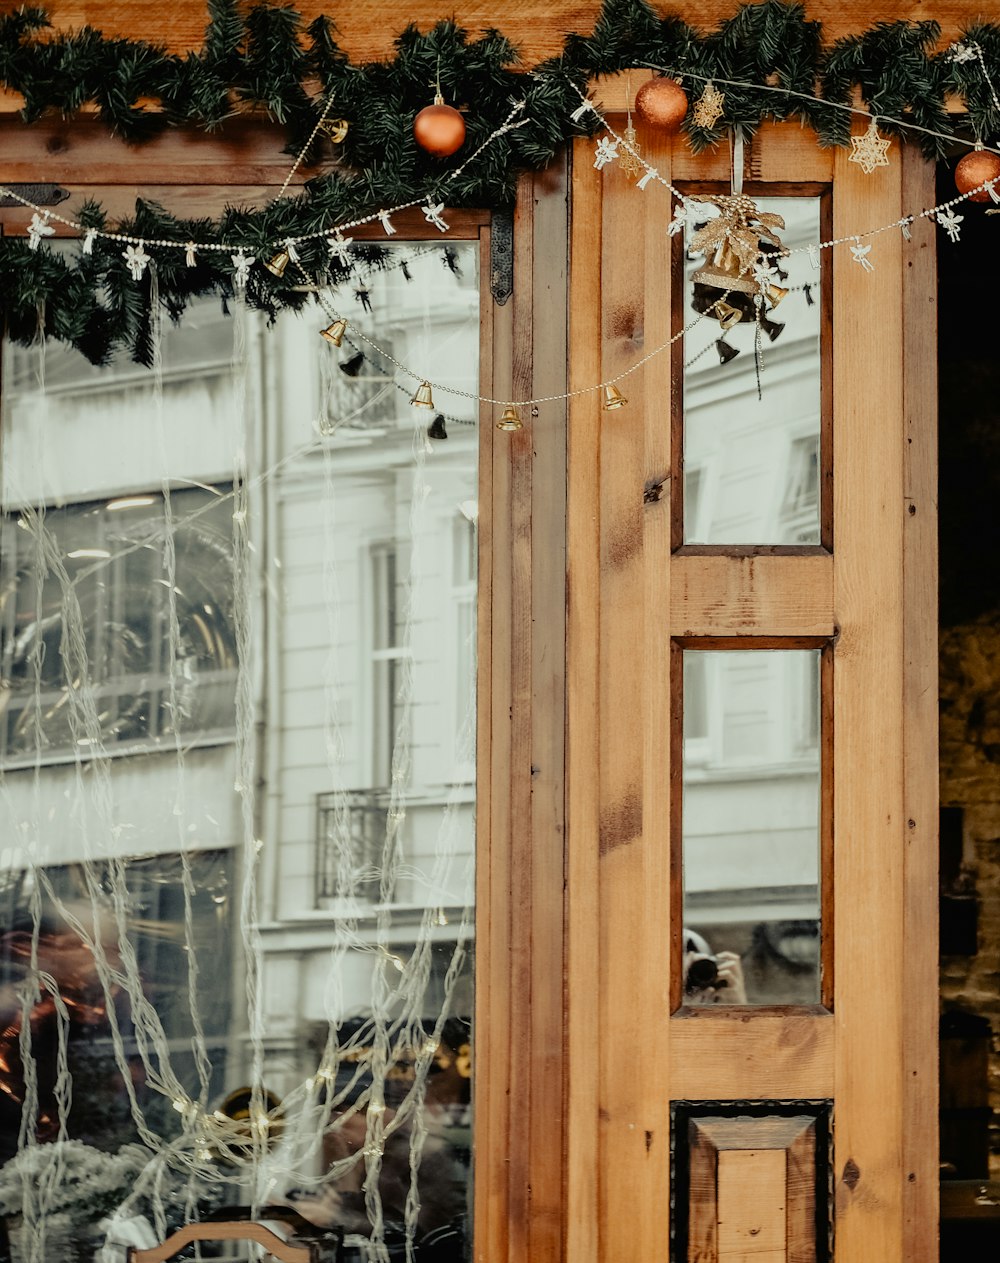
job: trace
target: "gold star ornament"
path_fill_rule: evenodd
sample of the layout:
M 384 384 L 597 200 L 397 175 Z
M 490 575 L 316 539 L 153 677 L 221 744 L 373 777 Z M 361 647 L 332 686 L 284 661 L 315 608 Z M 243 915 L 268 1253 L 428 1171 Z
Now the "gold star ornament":
M 693 121 L 697 126 L 708 129 L 713 129 L 724 113 L 725 94 L 719 91 L 711 81 L 706 86 L 701 96 L 693 107 L 692 113 Z
M 866 175 L 872 174 L 876 167 L 889 166 L 888 152 L 892 141 L 879 133 L 876 120 L 872 118 L 866 131 L 862 136 L 851 136 L 852 151 L 849 160 L 861 166 Z

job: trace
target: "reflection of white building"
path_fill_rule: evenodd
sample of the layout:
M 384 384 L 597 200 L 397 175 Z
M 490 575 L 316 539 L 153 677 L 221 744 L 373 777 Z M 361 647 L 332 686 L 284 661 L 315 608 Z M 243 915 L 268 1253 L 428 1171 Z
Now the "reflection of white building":
M 684 670 L 685 748 L 684 803 L 685 923 L 705 934 L 713 948 L 739 951 L 751 976 L 750 998 L 770 1001 L 817 1000 L 815 927 L 819 914 L 819 655 L 817 650 L 718 652 L 688 650 Z M 814 545 L 820 543 L 819 458 L 821 404 L 820 338 L 820 276 L 803 253 L 782 261 L 791 293 L 772 314 L 772 324 L 785 323 L 774 340 L 762 337 L 762 398 L 758 399 L 753 326 L 743 321 L 723 335 L 727 345 L 741 353 L 721 367 L 712 342 L 721 336 L 718 324 L 710 319 L 696 324 L 686 337 L 684 391 L 684 510 L 686 543 L 721 545 Z M 784 243 L 792 248 L 819 238 L 818 199 L 763 199 L 762 207 L 785 216 Z M 689 278 L 702 261 L 689 259 Z
M 64 900 L 83 898 L 73 867 L 85 858 L 129 857 L 130 918 L 182 1078 L 190 1079 L 186 949 L 200 955 L 200 992 L 215 1093 L 247 1081 L 239 916 L 244 852 L 257 851 L 266 1078 L 279 1095 L 316 1069 L 308 1038 L 313 1027 L 371 1010 L 373 967 L 404 972 L 418 937 L 437 941 L 422 1004 L 433 1019 L 472 883 L 474 770 L 472 700 L 475 612 L 476 426 L 447 421 L 448 441 L 427 442 L 423 432 L 435 414 L 416 411 L 371 350 L 359 367 L 347 342 L 338 352 L 319 338 L 320 317 L 285 317 L 273 331 L 248 320 L 250 382 L 243 430 L 231 363 L 232 322 L 205 303 L 165 336 L 162 398 L 148 372 L 130 365 L 96 371 L 76 355 L 48 349 L 41 391 L 38 351 L 9 348 L 4 382 L 3 547 L 0 581 L 0 733 L 3 891 L 0 916 L 10 925 L 31 899 L 31 863 L 48 870 Z M 443 251 L 408 251 L 411 283 L 395 268 L 369 280 L 371 315 L 350 294 L 337 299 L 393 356 L 435 378 L 475 392 L 479 333 L 475 250 L 457 245 L 458 274 L 443 265 Z M 239 652 L 232 493 L 241 444 L 247 450 L 251 716 L 244 731 L 256 782 L 252 823 L 241 810 L 236 708 Z M 474 402 L 438 395 L 441 411 L 464 422 L 477 416 Z M 197 886 L 185 932 L 180 857 L 184 854 Z M 387 821 L 396 856 L 380 886 Z M 470 1015 L 469 986 L 459 983 L 452 1009 Z M 335 981 L 331 981 L 331 950 L 339 948 Z

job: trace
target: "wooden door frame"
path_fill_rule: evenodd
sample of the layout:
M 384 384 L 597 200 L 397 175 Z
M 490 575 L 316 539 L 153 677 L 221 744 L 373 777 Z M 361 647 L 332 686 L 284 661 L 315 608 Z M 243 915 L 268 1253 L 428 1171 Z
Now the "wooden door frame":
M 890 1099 L 853 1075 L 852 1062 L 827 1013 L 789 1017 L 716 1018 L 711 1095 L 721 1099 L 823 1096 L 841 1100 L 835 1162 L 837 1222 L 845 1257 L 929 1263 L 937 1258 L 937 770 L 935 241 L 932 223 L 918 219 L 909 244 L 897 232 L 879 237 L 877 272 L 870 278 L 843 248 L 833 262 L 840 321 L 862 319 L 867 340 L 835 362 L 835 390 L 841 411 L 839 528 L 847 519 L 847 485 L 861 500 L 834 552 L 807 559 L 812 576 L 789 606 L 779 610 L 761 605 L 743 558 L 719 556 L 712 587 L 742 604 L 739 628 L 720 618 L 670 546 L 669 367 L 659 357 L 621 385 L 631 402 L 624 412 L 602 414 L 593 394 L 572 399 L 568 437 L 567 794 L 568 871 L 567 936 L 567 1258 L 604 1263 L 663 1255 L 669 1202 L 668 1105 L 696 1084 L 686 1061 L 692 1026 L 668 1020 L 669 933 L 661 897 L 671 878 L 659 786 L 670 781 L 669 723 L 661 722 L 670 635 L 774 634 L 839 637 L 843 626 L 884 659 L 888 683 L 877 715 L 859 674 L 841 669 L 836 687 L 839 721 L 883 742 L 896 779 L 886 786 L 887 806 L 853 800 L 849 779 L 840 778 L 837 808 L 867 817 L 872 832 L 864 855 L 841 840 L 838 862 L 885 869 L 886 885 L 836 912 L 834 939 L 846 943 L 859 918 L 871 918 L 874 950 L 887 965 L 880 986 L 853 952 L 837 954 L 838 1005 L 892 1068 Z M 670 335 L 664 232 L 669 213 L 659 192 L 615 189 L 616 169 L 593 172 L 591 142 L 575 148 L 572 185 L 570 388 L 582 387 L 620 372 Z M 770 126 L 748 156 L 747 177 L 768 181 L 777 137 L 806 180 L 835 178 L 836 234 L 886 223 L 933 203 L 934 170 L 911 148 L 894 150 L 903 170 L 881 186 L 795 125 Z M 729 153 L 701 154 L 639 129 L 644 158 L 676 179 L 729 180 Z M 886 593 L 874 623 L 866 589 L 877 578 Z M 806 560 L 762 555 L 757 569 Z M 747 1058 L 747 1020 L 753 1024 L 755 1055 Z M 872 417 L 899 418 L 893 426 L 873 426 Z M 881 1142 L 881 1115 L 895 1139 Z M 855 1193 L 869 1172 L 869 1195 Z

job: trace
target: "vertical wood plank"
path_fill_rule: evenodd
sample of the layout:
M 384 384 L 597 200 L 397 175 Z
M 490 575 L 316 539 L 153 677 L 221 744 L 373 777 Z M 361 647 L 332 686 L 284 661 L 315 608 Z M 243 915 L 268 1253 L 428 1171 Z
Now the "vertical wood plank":
M 835 622 L 840 629 L 834 668 L 835 730 L 834 841 L 838 891 L 834 914 L 837 1116 L 835 1154 L 838 1259 L 903 1263 L 901 1157 L 903 1090 L 901 1071 L 902 1008 L 906 1001 L 903 964 L 903 761 L 901 707 L 903 692 L 903 614 L 902 545 L 903 503 L 901 234 L 883 234 L 872 247 L 873 274 L 858 265 L 847 248 L 836 251 L 834 260 L 835 522 L 834 579 Z M 834 234 L 840 236 L 896 220 L 902 214 L 898 148 L 891 167 L 874 180 L 839 151 L 835 160 Z
M 504 544 L 511 557 L 511 585 L 506 612 L 510 633 L 509 750 L 507 768 L 510 801 L 509 866 L 511 1005 L 510 1024 L 505 1034 L 512 1079 L 507 1085 L 510 1098 L 510 1129 L 502 1141 L 509 1173 L 508 1246 L 510 1259 L 530 1258 L 532 1111 L 533 1063 L 524 1057 L 525 1046 L 533 1051 L 531 934 L 532 930 L 533 868 L 531 841 L 532 635 L 531 586 L 532 432 L 530 427 L 505 435 L 510 472 L 510 523 Z M 512 392 L 516 399 L 531 395 L 533 338 L 531 277 L 534 264 L 533 217 L 533 181 L 527 176 L 519 181 L 514 223 L 514 290 L 512 298 Z
M 904 1170 L 904 1256 L 909 1263 L 936 1263 L 938 1256 L 939 1179 L 937 1039 L 938 997 L 938 693 L 937 421 L 936 228 L 926 217 L 913 225 L 911 242 L 904 248 L 903 299 L 905 421 L 903 573 L 904 609 L 904 758 L 905 762 L 904 951 L 903 1077 L 907 1096 L 903 1138 Z M 934 203 L 935 166 L 924 161 L 912 145 L 903 154 L 903 206 L 910 209 Z
M 599 577 L 599 503 L 600 407 L 595 393 L 570 399 L 567 448 L 568 506 L 566 682 L 567 686 L 567 881 L 567 1258 L 584 1263 L 596 1262 L 599 1248 L 598 1211 L 601 1184 L 598 1160 L 599 1058 L 596 1054 L 592 999 L 596 980 L 600 978 L 598 853 L 599 819 L 598 766 L 599 705 L 598 694 L 600 584 Z M 569 387 L 574 390 L 600 379 L 601 353 L 597 316 L 601 305 L 601 184 L 594 178 L 589 141 L 579 139 L 573 149 L 571 194 Z
M 564 1138 L 564 1028 L 565 590 L 565 407 L 556 403 L 534 421 L 525 408 L 525 429 L 514 433 L 495 432 L 495 406 L 482 409 L 483 444 L 493 460 L 481 483 L 482 547 L 491 546 L 480 626 L 493 640 L 481 668 L 488 671 L 489 728 L 479 762 L 490 778 L 488 836 L 480 839 L 478 936 L 475 1256 L 484 1263 L 529 1259 L 552 1263 L 562 1258 L 565 1233 Z M 482 393 L 509 400 L 564 392 L 566 369 L 566 207 L 564 167 L 520 181 L 515 214 L 513 299 L 484 316 L 484 337 L 492 335 L 492 388 Z
M 665 353 L 619 384 L 629 401 L 627 408 L 600 414 L 600 718 L 599 789 L 600 977 L 599 1028 L 603 1034 L 600 1093 L 601 1259 L 658 1258 L 669 1232 L 668 1086 L 669 910 L 668 740 L 669 500 L 646 506 L 643 494 L 647 481 L 664 479 L 669 468 L 669 356 Z M 601 322 L 603 380 L 615 376 L 669 337 L 669 263 L 662 201 L 642 196 L 616 166 L 592 177 L 603 184 Z M 670 145 L 652 131 L 638 130 L 643 153 L 665 176 L 670 170 Z
M 509 713 L 511 688 L 511 552 L 495 542 L 506 539 L 510 529 L 510 481 L 509 450 L 494 431 L 490 405 L 480 408 L 479 619 L 477 793 L 477 924 L 474 1131 L 474 1251 L 479 1262 L 507 1259 L 508 1189 L 509 1171 L 504 1151 L 510 1128 L 510 1024 L 513 1014 L 510 971 L 511 947 L 510 886 L 510 728 L 504 717 Z M 481 280 L 482 355 L 482 395 L 503 395 L 511 393 L 512 308 L 495 308 L 488 286 L 489 256 Z
M 554 1262 L 562 1257 L 565 1202 L 563 1161 L 565 1035 L 563 965 L 564 952 L 565 674 L 566 492 L 566 404 L 560 401 L 538 405 L 538 418 L 526 418 L 533 452 L 531 515 L 532 554 L 531 575 L 531 745 L 528 766 L 531 819 L 531 1020 L 532 1024 L 531 1194 L 528 1259 Z M 534 268 L 529 276 L 532 284 L 532 396 L 545 396 L 565 393 L 567 374 L 566 286 L 567 280 L 567 174 L 565 160 L 534 176 L 533 235 Z

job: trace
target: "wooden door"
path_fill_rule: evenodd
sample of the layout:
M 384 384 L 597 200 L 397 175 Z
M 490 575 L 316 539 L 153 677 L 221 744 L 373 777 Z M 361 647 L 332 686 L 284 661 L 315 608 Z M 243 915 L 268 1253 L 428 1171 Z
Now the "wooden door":
M 908 240 L 897 228 L 875 237 L 871 272 L 844 245 L 823 253 L 821 355 L 811 369 L 818 405 L 817 525 L 814 542 L 777 544 L 752 538 L 692 544 L 684 519 L 684 352 L 665 350 L 619 384 L 629 406 L 609 413 L 592 393 L 572 400 L 568 430 L 568 932 L 567 1257 L 576 1260 L 776 1260 L 899 1263 L 936 1259 L 936 613 L 934 439 L 934 227 L 922 218 Z M 812 999 L 776 1004 L 691 1004 L 683 984 L 685 899 L 683 662 L 688 654 L 795 653 L 818 665 L 817 910 L 821 965 Z M 675 275 L 684 251 L 665 234 L 672 210 L 667 190 L 654 183 L 641 192 L 615 165 L 595 171 L 592 142 L 580 142 L 574 155 L 572 186 L 570 389 L 614 377 L 669 339 L 691 316 L 689 286 Z M 869 175 L 795 124 L 765 126 L 745 153 L 746 190 L 755 196 L 810 196 L 821 206 L 824 241 L 891 224 L 933 202 L 933 170 L 894 142 L 889 167 Z M 644 157 L 681 188 L 730 190 L 729 152 L 693 156 L 686 144 L 638 130 Z M 762 392 L 765 401 L 782 351 L 764 341 Z

